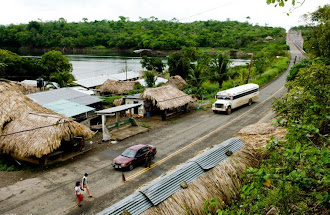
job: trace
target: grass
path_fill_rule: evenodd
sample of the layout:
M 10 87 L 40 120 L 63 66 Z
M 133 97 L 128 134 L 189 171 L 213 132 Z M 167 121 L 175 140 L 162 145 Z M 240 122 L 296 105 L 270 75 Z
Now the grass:
M 0 159 L 0 171 L 5 171 L 9 172 L 10 171 L 18 171 L 22 170 L 18 168 L 13 164 L 12 165 L 10 161 L 9 163 L 8 161 L 4 159 Z

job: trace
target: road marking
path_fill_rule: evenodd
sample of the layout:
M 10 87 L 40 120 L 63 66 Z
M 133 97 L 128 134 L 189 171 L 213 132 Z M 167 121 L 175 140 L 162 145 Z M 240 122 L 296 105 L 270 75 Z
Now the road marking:
M 187 145 L 183 147 L 177 151 L 158 161 L 153 164 L 152 164 L 150 168 L 144 168 L 144 169 L 137 172 L 132 175 L 128 176 L 126 179 L 126 181 L 132 180 L 137 177 L 155 167 L 163 163 L 173 157 L 177 155 L 187 149 L 199 143 L 203 140 L 209 137 L 223 129 L 225 127 L 237 120 L 248 114 L 250 112 L 254 110 L 270 99 L 279 92 L 284 89 L 284 86 L 274 93 L 269 97 L 254 107 L 228 122 L 209 133 L 198 139 Z

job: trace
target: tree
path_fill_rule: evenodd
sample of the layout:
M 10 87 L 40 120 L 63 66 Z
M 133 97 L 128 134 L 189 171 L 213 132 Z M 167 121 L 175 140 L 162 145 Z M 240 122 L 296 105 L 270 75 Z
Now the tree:
M 256 69 L 256 71 L 259 75 L 260 77 L 261 75 L 264 71 L 268 65 L 269 64 L 269 60 L 265 53 L 261 52 L 260 52 L 256 54 L 254 59 L 254 63 L 253 64 Z
M 330 35 L 330 5 L 326 5 L 323 7 L 319 7 L 319 9 L 310 15 L 309 19 L 314 22 L 318 22 L 318 26 L 312 27 L 312 34 L 305 44 L 306 44 L 306 46 L 310 52 L 314 57 L 325 57 L 329 59 L 330 57 L 330 39 L 329 41 Z
M 62 54 L 60 51 L 50 51 L 46 53 L 45 53 L 40 60 L 42 67 L 43 65 L 44 71 L 43 75 L 49 78 L 50 74 L 58 72 L 66 71 L 71 73 L 73 69 L 72 66 L 72 64 L 70 63 L 68 58 L 63 55 Z
M 67 57 L 63 56 L 61 52 L 57 51 L 49 51 L 43 55 L 40 61 L 41 64 L 43 68 L 43 74 L 42 74 L 46 80 L 48 79 L 59 83 L 61 87 L 70 85 L 70 83 L 71 83 L 75 80 L 73 75 L 72 74 L 72 69 L 73 71 L 72 65 L 69 61 Z
M 61 86 L 59 87 L 67 87 L 71 85 L 71 84 L 75 79 L 73 75 L 73 74 L 68 71 L 58 71 L 60 72 L 55 72 L 50 74 L 49 80 L 57 83 Z
M 161 59 L 156 57 L 151 57 L 143 56 L 141 62 L 143 68 L 145 68 L 150 71 L 150 70 L 154 70 L 158 72 L 158 73 L 162 73 L 165 66 Z
M 147 87 L 154 87 L 155 85 L 155 81 L 156 83 L 157 78 L 155 74 L 155 71 L 153 70 L 151 71 L 145 71 L 144 74 L 144 78 L 147 85 Z
M 204 64 L 198 63 L 195 65 L 190 69 L 188 77 L 189 77 L 188 82 L 190 84 L 196 87 L 198 91 L 201 87 L 203 82 L 206 80 L 205 73 L 207 69 L 206 69 Z
M 199 55 L 195 47 L 183 47 L 180 52 L 169 55 L 168 61 L 169 71 L 171 76 L 179 75 L 184 79 L 188 78 L 189 71 L 192 67 L 192 62 L 198 61 L 197 60 Z
M 219 90 L 220 88 L 221 90 L 223 81 L 227 79 L 228 78 L 227 71 L 229 67 L 230 63 L 229 57 L 227 55 L 223 54 L 219 53 L 221 54 L 215 54 L 211 55 L 211 60 L 209 65 L 210 73 L 210 80 L 214 81 L 219 83 Z

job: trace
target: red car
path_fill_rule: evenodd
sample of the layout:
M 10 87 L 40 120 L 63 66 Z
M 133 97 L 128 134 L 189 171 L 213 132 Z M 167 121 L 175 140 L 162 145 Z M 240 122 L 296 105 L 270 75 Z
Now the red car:
M 153 158 L 152 156 L 152 160 L 157 152 L 156 147 L 149 145 L 138 144 L 130 147 L 123 152 L 120 156 L 116 157 L 113 161 L 112 166 L 117 169 L 122 169 L 126 168 L 130 170 L 133 170 L 136 165 L 137 167 L 137 165 L 145 162 L 147 151 L 148 153 L 149 148 L 151 149 L 153 153 Z

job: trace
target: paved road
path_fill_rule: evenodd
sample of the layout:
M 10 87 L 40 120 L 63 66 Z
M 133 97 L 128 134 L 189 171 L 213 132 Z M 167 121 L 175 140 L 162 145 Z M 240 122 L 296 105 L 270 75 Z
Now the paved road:
M 6 187 L 0 189 L 0 214 L 91 214 L 96 213 L 113 204 L 130 194 L 140 187 L 170 170 L 194 156 L 202 150 L 208 147 L 221 142 L 235 135 L 242 127 L 258 122 L 263 116 L 268 115 L 271 104 L 274 97 L 279 97 L 285 92 L 284 85 L 287 72 L 286 72 L 260 91 L 260 98 L 251 106 L 245 106 L 233 111 L 232 115 L 214 114 L 206 114 L 198 117 L 186 119 L 182 119 L 173 124 L 123 141 L 95 155 L 73 162 L 61 167 L 45 172 L 38 177 L 21 181 L 13 185 Z M 129 181 L 125 184 L 121 182 L 121 172 L 113 169 L 110 165 L 112 159 L 129 146 L 138 143 L 148 143 L 156 146 L 158 150 L 154 163 L 153 168 L 148 171 L 142 167 L 138 167 L 130 172 L 125 172 L 126 177 Z M 94 197 L 93 199 L 84 198 L 83 207 L 79 208 L 75 205 L 76 199 L 73 189 L 75 181 L 87 171 L 89 175 L 90 188 Z M 297 56 L 299 60 L 303 57 L 293 44 L 289 43 L 291 48 L 292 60 Z

